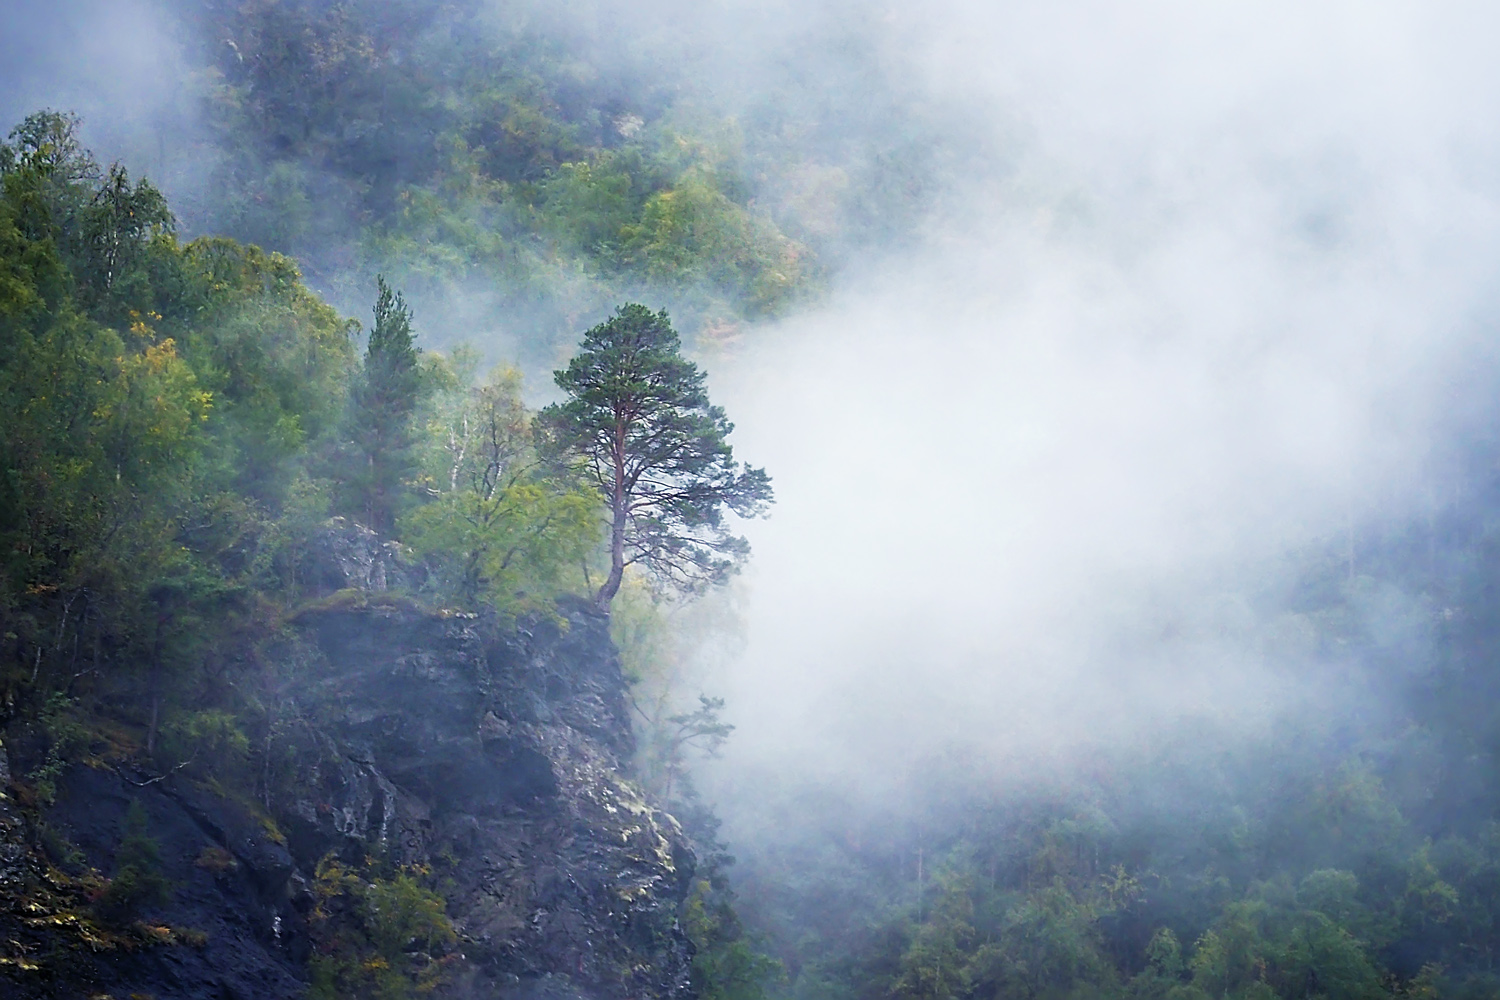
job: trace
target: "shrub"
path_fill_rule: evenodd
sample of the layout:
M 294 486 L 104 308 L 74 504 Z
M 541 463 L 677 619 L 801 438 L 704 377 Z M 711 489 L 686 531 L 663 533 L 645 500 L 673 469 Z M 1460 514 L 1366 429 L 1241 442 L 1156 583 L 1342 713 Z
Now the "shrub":
M 125 815 L 122 840 L 116 854 L 116 873 L 97 898 L 95 906 L 98 915 L 104 922 L 120 925 L 135 920 L 143 907 L 151 904 L 162 905 L 170 899 L 171 884 L 161 871 L 160 846 L 147 832 L 147 814 L 137 799 L 132 802 Z

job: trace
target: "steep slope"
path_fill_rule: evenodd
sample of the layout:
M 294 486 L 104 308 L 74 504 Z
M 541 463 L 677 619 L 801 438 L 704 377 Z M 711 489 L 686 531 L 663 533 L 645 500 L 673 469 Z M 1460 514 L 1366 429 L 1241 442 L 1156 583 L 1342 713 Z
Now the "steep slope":
M 94 735 L 87 760 L 60 773 L 51 806 L 27 782 L 10 782 L 11 800 L 0 805 L 0 919 L 6 996 L 296 997 L 308 989 L 343 990 L 401 963 L 442 997 L 673 997 L 689 995 L 690 948 L 676 922 L 694 867 L 693 854 L 674 820 L 648 806 L 622 774 L 633 748 L 618 660 L 603 619 L 580 601 L 507 629 L 474 616 L 426 608 L 384 589 L 401 574 L 392 553 L 368 532 L 335 521 L 316 548 L 315 575 L 329 592 L 303 609 L 274 649 L 283 683 L 264 692 L 269 718 L 254 788 L 138 770 L 121 749 Z M 104 919 L 110 884 L 125 878 L 133 824 L 154 846 L 168 887 L 162 902 L 140 894 L 129 918 Z M 47 739 L 19 721 L 4 732 L 12 774 L 38 774 L 47 766 Z M 419 918 L 440 894 L 453 935 L 439 912 L 424 925 Z

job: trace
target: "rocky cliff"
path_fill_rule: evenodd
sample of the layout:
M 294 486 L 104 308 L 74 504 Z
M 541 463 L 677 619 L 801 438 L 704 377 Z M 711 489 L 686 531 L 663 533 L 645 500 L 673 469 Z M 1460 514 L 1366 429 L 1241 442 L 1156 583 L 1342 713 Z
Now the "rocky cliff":
M 623 775 L 634 749 L 623 683 L 606 619 L 579 600 L 506 628 L 472 615 L 428 608 L 387 588 L 400 583 L 398 557 L 361 528 L 335 524 L 314 552 L 314 578 L 325 592 L 291 617 L 282 639 L 266 646 L 265 717 L 241 782 L 143 762 L 125 735 L 111 741 L 108 725 L 90 733 L 73 761 L 57 758 L 57 739 L 32 722 L 11 721 L 0 763 L 16 774 L 56 774 L 50 805 L 33 784 L 9 779 L 0 814 L 0 994 L 21 997 L 291 998 L 305 995 L 314 974 L 345 959 L 380 973 L 381 954 L 336 954 L 352 939 L 341 928 L 377 911 L 377 872 L 429 900 L 440 896 L 453 933 L 393 942 L 439 998 L 689 997 L 690 947 L 676 924 L 695 860 L 674 819 L 653 809 Z M 161 891 L 145 894 L 130 922 L 101 920 L 101 904 L 139 849 L 149 839 Z

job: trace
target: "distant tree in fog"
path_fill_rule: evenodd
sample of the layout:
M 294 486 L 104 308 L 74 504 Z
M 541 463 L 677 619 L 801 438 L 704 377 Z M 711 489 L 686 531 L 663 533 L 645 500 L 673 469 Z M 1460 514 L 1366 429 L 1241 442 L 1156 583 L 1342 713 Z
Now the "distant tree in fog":
M 371 528 L 387 533 L 393 528 L 403 485 L 415 471 L 413 416 L 423 387 L 411 323 L 412 313 L 401 294 L 392 290 L 383 278 L 377 278 L 378 294 L 374 309 L 374 324 L 368 340 L 362 375 L 352 392 L 348 437 L 350 448 L 344 481 L 352 506 L 361 513 Z
M 587 480 L 598 489 L 610 514 L 611 570 L 594 599 L 606 611 L 619 589 L 625 567 L 639 563 L 661 581 L 687 591 L 724 580 L 748 555 L 747 541 L 730 533 L 723 520 L 726 509 L 744 517 L 761 516 L 772 501 L 771 482 L 763 469 L 738 466 L 726 438 L 733 428 L 722 409 L 710 404 L 704 385 L 706 375 L 680 354 L 680 340 L 664 310 L 656 313 L 639 304 L 628 304 L 585 334 L 579 353 L 554 378 L 569 398 L 539 413 L 540 426 L 554 450 L 581 458 Z

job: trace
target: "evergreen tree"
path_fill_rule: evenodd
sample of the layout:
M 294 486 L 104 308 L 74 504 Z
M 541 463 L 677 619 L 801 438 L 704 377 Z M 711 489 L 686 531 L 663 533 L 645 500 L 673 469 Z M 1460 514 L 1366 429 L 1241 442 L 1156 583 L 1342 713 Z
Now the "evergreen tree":
M 640 563 L 662 581 L 689 590 L 725 579 L 748 555 L 748 543 L 728 531 L 723 521 L 726 508 L 743 517 L 761 516 L 772 501 L 770 481 L 763 469 L 738 467 L 726 438 L 733 428 L 722 408 L 710 404 L 704 385 L 706 375 L 680 354 L 680 341 L 665 311 L 654 313 L 639 304 L 626 304 L 608 320 L 586 332 L 579 354 L 554 378 L 569 400 L 545 408 L 538 417 L 556 449 L 583 458 L 585 475 L 603 497 L 611 518 L 611 571 L 596 594 L 596 603 L 606 611 L 619 589 L 625 567 Z
M 362 375 L 352 395 L 348 439 L 352 449 L 344 483 L 353 506 L 376 531 L 391 531 L 400 505 L 402 486 L 415 472 L 413 416 L 422 386 L 409 308 L 400 292 L 394 292 L 382 277 L 377 279 L 378 293 L 374 311 L 374 325 L 368 340 Z

